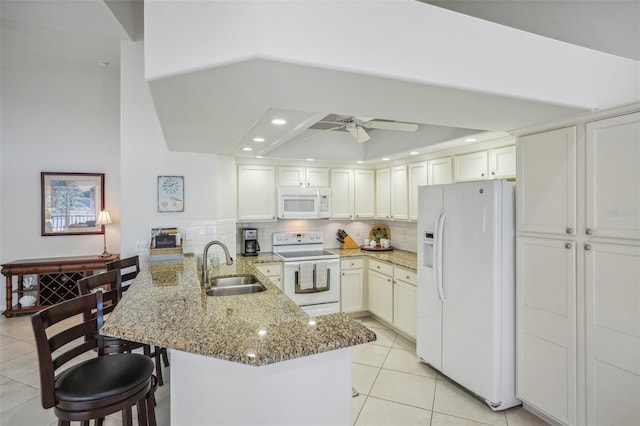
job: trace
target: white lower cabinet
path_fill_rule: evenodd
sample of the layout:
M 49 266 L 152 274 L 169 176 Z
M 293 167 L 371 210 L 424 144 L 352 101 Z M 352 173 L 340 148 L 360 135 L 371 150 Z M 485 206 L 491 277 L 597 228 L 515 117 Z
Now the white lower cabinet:
M 398 266 L 394 266 L 394 276 L 393 289 L 394 296 L 393 325 L 405 334 L 416 339 L 417 315 L 417 277 L 416 272 Z
M 272 263 L 259 263 L 253 264 L 259 271 L 273 282 L 281 290 L 283 290 L 282 283 L 282 263 L 278 262 Z
M 369 259 L 368 284 L 368 310 L 372 313 L 390 324 L 393 324 L 393 266 L 388 264 L 371 259 Z
M 576 354 L 577 346 L 576 315 L 576 242 L 554 239 L 522 237 L 517 240 L 517 282 L 516 299 L 517 325 L 516 346 L 517 372 L 517 397 L 568 425 L 575 425 L 577 421 L 577 390 L 576 375 L 577 367 Z
M 364 262 L 362 258 L 349 258 L 341 260 L 341 312 L 347 313 L 366 311 L 364 295 L 364 271 L 363 266 Z
M 585 244 L 586 325 L 586 394 L 587 424 L 596 426 L 603 425 L 640 425 L 640 246 L 633 246 L 599 243 Z

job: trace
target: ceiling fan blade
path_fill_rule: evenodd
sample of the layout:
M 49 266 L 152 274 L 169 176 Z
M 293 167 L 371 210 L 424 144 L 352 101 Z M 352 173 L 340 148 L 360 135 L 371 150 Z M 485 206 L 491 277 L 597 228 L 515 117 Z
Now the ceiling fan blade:
M 338 126 L 326 129 L 319 130 L 316 132 L 308 134 L 302 136 L 302 138 L 306 138 L 316 136 L 321 134 L 324 133 L 342 128 L 343 126 L 341 125 L 339 126 Z M 307 129 L 310 130 L 312 129 Z
M 348 132 L 354 137 L 354 138 L 358 143 L 362 143 L 367 141 L 371 138 L 370 137 L 367 133 L 364 128 L 358 126 L 353 130 Z
M 373 129 L 391 130 L 400 131 L 414 132 L 418 130 L 419 126 L 414 123 L 398 122 L 373 120 L 364 124 L 365 127 Z

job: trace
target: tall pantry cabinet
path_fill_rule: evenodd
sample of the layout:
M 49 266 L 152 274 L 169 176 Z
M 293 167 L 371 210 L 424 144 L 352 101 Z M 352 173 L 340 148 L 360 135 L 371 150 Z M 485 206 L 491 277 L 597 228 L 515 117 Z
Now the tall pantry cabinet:
M 528 406 L 560 423 L 570 425 L 640 425 L 640 275 L 640 113 L 633 113 L 520 137 L 517 143 L 518 168 L 517 261 L 517 395 Z

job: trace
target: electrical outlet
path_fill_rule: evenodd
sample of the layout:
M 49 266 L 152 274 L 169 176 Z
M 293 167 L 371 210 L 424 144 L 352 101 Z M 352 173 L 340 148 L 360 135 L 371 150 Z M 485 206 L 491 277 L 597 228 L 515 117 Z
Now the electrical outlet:
M 136 241 L 135 252 L 146 252 L 148 248 L 148 245 L 146 241 Z

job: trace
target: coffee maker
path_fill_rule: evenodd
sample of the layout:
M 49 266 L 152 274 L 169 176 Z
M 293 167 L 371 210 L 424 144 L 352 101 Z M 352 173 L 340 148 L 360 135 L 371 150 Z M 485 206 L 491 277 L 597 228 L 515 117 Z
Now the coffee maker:
M 260 249 L 257 234 L 258 230 L 254 228 L 245 228 L 247 229 L 242 229 L 241 233 L 242 237 L 241 248 L 242 249 L 241 254 L 244 256 L 257 256 Z

